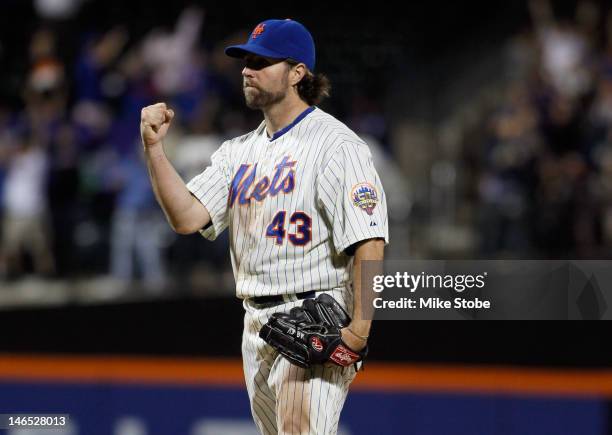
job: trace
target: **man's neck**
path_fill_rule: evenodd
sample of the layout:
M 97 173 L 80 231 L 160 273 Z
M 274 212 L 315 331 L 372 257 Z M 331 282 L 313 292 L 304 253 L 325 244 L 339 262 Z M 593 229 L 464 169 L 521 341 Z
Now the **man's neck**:
M 263 111 L 265 119 L 267 132 L 270 138 L 277 132 L 290 124 L 303 112 L 309 107 L 304 101 L 298 98 L 286 98 L 286 99 L 268 108 Z

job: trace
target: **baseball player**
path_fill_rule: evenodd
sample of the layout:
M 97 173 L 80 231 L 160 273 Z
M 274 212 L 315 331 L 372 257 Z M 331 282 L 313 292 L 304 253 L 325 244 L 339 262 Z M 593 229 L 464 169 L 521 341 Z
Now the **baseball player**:
M 211 165 L 185 185 L 165 155 L 162 142 L 175 114 L 163 102 L 142 109 L 141 132 L 154 192 L 172 228 L 183 235 L 199 231 L 206 239 L 213 240 L 227 228 L 230 233 L 230 250 L 238 297 L 242 299 L 245 312 L 242 349 L 245 378 L 255 423 L 263 434 L 336 434 L 340 412 L 360 361 L 364 355 L 371 322 L 362 318 L 360 299 L 361 260 L 382 260 L 388 233 L 385 195 L 367 145 L 346 126 L 316 106 L 329 93 L 329 83 L 323 74 L 315 74 L 315 50 L 313 38 L 304 26 L 293 20 L 267 20 L 257 25 L 245 44 L 226 48 L 226 55 L 244 60 L 243 79 L 245 101 L 248 107 L 262 111 L 264 120 L 257 129 L 245 135 L 224 142 L 212 157 Z

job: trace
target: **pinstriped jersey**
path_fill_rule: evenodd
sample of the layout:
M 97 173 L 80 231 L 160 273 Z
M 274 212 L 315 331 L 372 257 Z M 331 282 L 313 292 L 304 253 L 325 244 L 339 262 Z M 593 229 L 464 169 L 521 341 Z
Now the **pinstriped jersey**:
M 319 108 L 310 108 L 297 118 L 293 123 L 270 138 L 267 134 L 264 122 L 255 130 L 243 136 L 224 142 L 212 156 L 211 165 L 187 184 L 188 189 L 207 208 L 212 222 L 199 232 L 207 239 L 214 240 L 225 229 L 229 229 L 230 251 L 238 297 L 292 294 L 313 290 L 325 290 L 345 286 L 351 278 L 352 258 L 345 250 L 357 242 L 372 238 L 383 238 L 388 244 L 388 224 L 385 193 L 373 164 L 368 146 L 345 125 Z

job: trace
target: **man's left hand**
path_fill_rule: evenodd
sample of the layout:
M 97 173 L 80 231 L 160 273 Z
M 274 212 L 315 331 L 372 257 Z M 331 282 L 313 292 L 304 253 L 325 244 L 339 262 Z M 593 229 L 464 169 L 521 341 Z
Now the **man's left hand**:
M 366 347 L 367 342 L 361 338 L 357 337 L 348 330 L 348 328 L 342 328 L 341 331 L 342 340 L 351 350 L 359 352 Z

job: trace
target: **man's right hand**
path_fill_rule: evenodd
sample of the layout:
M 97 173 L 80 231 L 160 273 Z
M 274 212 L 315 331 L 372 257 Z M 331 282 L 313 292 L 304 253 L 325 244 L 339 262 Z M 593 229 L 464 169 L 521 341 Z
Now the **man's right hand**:
M 167 108 L 166 103 L 157 103 L 143 108 L 141 112 L 141 121 L 140 128 L 142 141 L 145 148 L 152 146 L 162 141 L 162 140 L 166 135 L 169 127 L 174 116 L 173 110 Z

